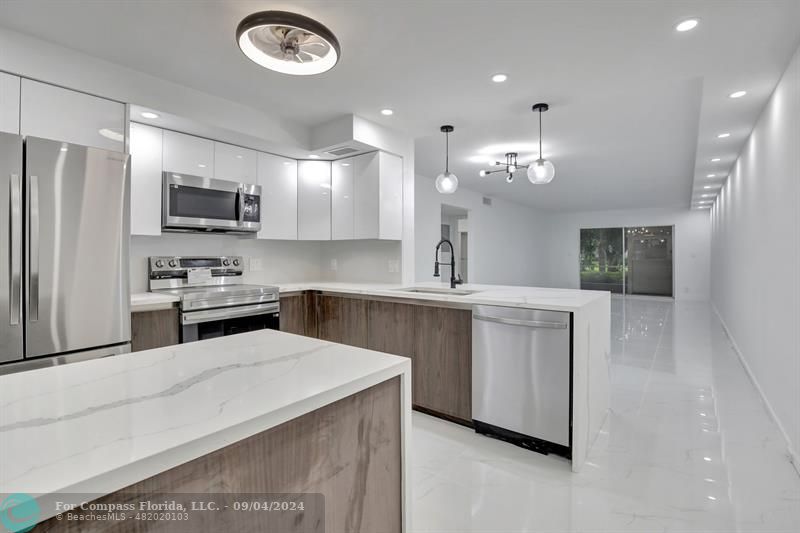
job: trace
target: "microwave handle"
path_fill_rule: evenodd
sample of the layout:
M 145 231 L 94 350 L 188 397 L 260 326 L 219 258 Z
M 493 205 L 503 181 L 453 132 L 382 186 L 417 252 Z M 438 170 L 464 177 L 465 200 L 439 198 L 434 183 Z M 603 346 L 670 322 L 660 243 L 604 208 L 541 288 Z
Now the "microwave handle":
M 239 225 L 242 225 L 244 220 L 244 192 L 242 187 L 240 186 L 237 190 L 236 196 L 237 200 L 237 212 L 236 217 Z

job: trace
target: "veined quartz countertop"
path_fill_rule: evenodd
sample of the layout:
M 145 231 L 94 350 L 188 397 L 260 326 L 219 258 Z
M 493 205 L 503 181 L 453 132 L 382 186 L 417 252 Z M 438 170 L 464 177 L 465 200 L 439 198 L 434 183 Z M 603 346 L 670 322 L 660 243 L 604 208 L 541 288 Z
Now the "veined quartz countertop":
M 249 333 L 0 376 L 0 495 L 21 492 L 35 495 L 43 501 L 55 494 L 76 493 L 107 494 L 300 416 L 403 373 L 410 379 L 410 359 L 270 330 Z
M 307 282 L 303 283 L 277 283 L 282 294 L 305 290 L 316 290 L 343 293 L 457 303 L 472 305 L 479 304 L 563 311 L 575 311 L 599 300 L 610 299 L 610 293 L 603 291 L 594 291 L 567 289 L 477 284 L 466 284 L 458 285 L 456 290 L 468 290 L 476 292 L 468 295 L 422 293 L 397 290 L 407 288 L 420 288 L 449 289 L 449 283 L 427 282 L 409 284 L 353 283 L 330 282 Z

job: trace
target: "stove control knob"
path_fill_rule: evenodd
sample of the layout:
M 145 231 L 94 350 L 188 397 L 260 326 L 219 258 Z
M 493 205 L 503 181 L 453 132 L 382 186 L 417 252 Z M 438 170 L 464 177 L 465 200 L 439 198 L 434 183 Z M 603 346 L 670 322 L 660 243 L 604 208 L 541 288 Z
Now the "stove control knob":
M 240 261 L 238 259 L 234 259 L 233 261 L 233 265 L 238 267 L 240 265 Z
M 159 259 L 155 261 L 155 265 L 157 268 L 161 268 L 165 265 L 164 264 L 163 260 Z
M 223 260 L 223 265 L 227 267 L 228 266 L 230 265 L 230 260 L 226 259 Z
M 177 262 L 174 260 L 170 260 L 168 264 L 169 264 L 169 266 L 173 268 L 177 267 Z

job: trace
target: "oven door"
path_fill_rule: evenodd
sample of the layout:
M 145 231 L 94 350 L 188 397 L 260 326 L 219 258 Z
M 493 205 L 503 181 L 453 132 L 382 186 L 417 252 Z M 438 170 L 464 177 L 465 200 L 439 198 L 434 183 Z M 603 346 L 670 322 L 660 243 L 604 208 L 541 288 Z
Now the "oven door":
M 164 171 L 163 183 L 162 228 L 168 230 L 190 230 L 252 233 L 260 230 L 260 186 Z
M 263 304 L 240 306 L 232 308 L 214 309 L 186 312 L 181 313 L 181 335 L 180 342 L 183 343 L 265 329 L 279 330 L 279 302 L 272 302 Z

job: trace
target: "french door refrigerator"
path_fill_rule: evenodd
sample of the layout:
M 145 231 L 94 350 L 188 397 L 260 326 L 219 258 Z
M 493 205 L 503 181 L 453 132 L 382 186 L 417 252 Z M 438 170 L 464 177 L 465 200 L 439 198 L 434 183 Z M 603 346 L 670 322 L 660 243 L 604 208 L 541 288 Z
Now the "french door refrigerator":
M 127 154 L 34 137 L 0 133 L 0 373 L 12 371 L 13 367 L 34 367 L 129 351 L 130 338 L 129 263 L 129 168 Z M 29 360 L 29 365 L 6 364 Z

